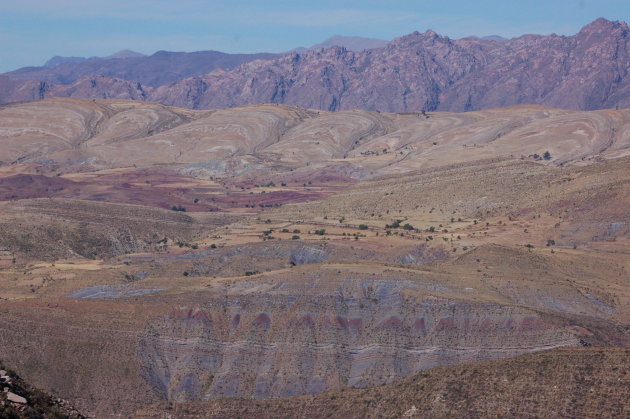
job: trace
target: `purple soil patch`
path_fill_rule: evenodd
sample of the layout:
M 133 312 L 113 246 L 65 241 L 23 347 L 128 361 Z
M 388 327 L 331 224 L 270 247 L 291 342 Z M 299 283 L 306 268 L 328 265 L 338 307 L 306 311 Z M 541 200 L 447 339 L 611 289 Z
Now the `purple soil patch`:
M 271 321 L 270 317 L 265 313 L 260 313 L 254 320 L 252 323 L 254 327 L 261 327 L 265 329 L 269 328 Z
M 94 286 L 75 291 L 65 296 L 66 298 L 111 299 L 130 297 L 155 293 L 162 291 L 161 289 L 131 289 L 130 287 L 123 285 L 102 285 L 100 286 Z
M 83 184 L 58 177 L 50 177 L 42 175 L 19 174 L 11 177 L 0 179 L 0 201 L 55 196 L 62 192 L 69 194 L 79 191 Z

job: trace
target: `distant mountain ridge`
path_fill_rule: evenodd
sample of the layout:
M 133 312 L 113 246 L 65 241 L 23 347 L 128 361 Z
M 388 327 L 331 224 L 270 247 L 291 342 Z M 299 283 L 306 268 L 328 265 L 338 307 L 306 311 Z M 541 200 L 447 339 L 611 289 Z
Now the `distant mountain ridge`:
M 217 51 L 204 51 L 188 53 L 178 52 L 159 51 L 149 56 L 128 50 L 124 50 L 106 57 L 94 57 L 90 58 L 76 57 L 54 57 L 42 67 L 26 67 L 4 74 L 9 77 L 20 80 L 37 80 L 53 84 L 68 85 L 88 76 L 103 76 L 122 79 L 132 82 L 136 82 L 149 86 L 158 86 L 196 75 L 201 75 L 217 69 L 230 69 L 249 61 L 259 59 L 279 58 L 280 54 L 265 53 L 249 54 L 229 54 Z
M 65 63 L 76 63 L 81 62 L 86 60 L 86 58 L 84 57 L 79 57 L 71 56 L 67 57 L 61 56 L 55 56 L 45 62 L 43 66 L 44 67 L 48 68 L 52 68 Z
M 7 74 L 11 79 L 30 79 L 23 82 L 0 77 L 0 103 L 54 96 L 113 98 L 156 101 L 165 104 L 200 109 L 213 109 L 260 103 L 279 103 L 333 111 L 356 108 L 392 112 L 417 112 L 421 110 L 464 111 L 523 104 L 539 104 L 561 108 L 587 110 L 630 106 L 630 73 L 629 29 L 626 23 L 600 18 L 586 26 L 574 36 L 543 35 L 526 35 L 509 40 L 470 37 L 454 40 L 431 31 L 417 32 L 394 39 L 383 47 L 354 51 L 338 46 L 288 54 L 230 55 L 217 52 L 181 53 L 158 52 L 149 57 L 105 60 L 94 67 L 92 61 L 62 64 L 52 69 L 23 69 Z
M 68 57 L 60 56 L 55 56 L 48 60 L 42 67 L 48 68 L 52 68 L 65 63 L 79 63 L 91 59 L 108 59 L 131 58 L 135 58 L 146 57 L 146 55 L 133 51 L 126 49 L 117 52 L 106 57 L 92 57 L 88 58 L 84 57 L 78 57 L 72 56 Z M 32 67 L 25 67 L 28 68 L 34 68 Z M 15 71 L 19 71 L 19 69 Z
M 387 45 L 390 42 L 382 39 L 350 36 L 335 35 L 322 42 L 316 44 L 308 48 L 301 47 L 289 52 L 304 52 L 313 50 L 330 48 L 335 46 L 339 47 L 343 47 L 351 51 L 358 52 L 371 49 L 381 48 Z

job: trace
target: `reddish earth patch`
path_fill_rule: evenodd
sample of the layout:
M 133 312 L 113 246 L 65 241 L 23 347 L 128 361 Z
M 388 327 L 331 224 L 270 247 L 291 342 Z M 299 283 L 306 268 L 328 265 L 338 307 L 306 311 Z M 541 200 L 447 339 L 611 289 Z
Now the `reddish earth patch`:
M 398 328 L 402 326 L 402 322 L 399 318 L 395 316 L 392 316 L 380 323 L 379 327 L 386 328 Z
M 231 327 L 232 329 L 236 329 L 239 325 L 240 324 L 241 316 L 240 314 L 236 314 L 233 318 L 231 323 Z
M 269 316 L 265 313 L 261 313 L 253 320 L 252 325 L 256 327 L 261 327 L 266 329 L 270 326 L 271 320 Z
M 426 329 L 425 320 L 424 318 L 420 318 L 415 321 L 414 326 L 416 329 L 423 333 L 426 333 Z
M 441 318 L 438 323 L 436 330 L 441 331 L 454 329 L 456 327 L 455 324 L 455 319 L 451 317 L 447 318 Z
M 84 184 L 59 177 L 50 177 L 42 175 L 32 174 L 19 174 L 0 179 L 0 200 L 4 201 L 22 199 L 46 197 L 55 196 L 59 194 L 75 194 L 79 193 Z
M 543 321 L 540 319 L 536 317 L 524 317 L 521 323 L 521 329 L 524 330 L 539 330 L 544 329 L 545 325 Z
M 269 208 L 281 206 L 285 204 L 318 200 L 338 192 L 348 185 L 322 185 L 303 187 L 298 186 L 262 193 L 258 190 L 254 193 L 242 184 L 234 185 L 222 181 L 212 182 L 181 175 L 173 171 L 156 169 L 139 169 L 116 172 L 109 171 L 58 176 L 48 176 L 37 174 L 19 174 L 0 178 L 0 200 L 4 201 L 11 200 L 48 197 L 78 199 L 106 202 L 142 205 L 170 209 L 177 208 L 195 212 L 226 212 L 243 211 L 257 213 Z

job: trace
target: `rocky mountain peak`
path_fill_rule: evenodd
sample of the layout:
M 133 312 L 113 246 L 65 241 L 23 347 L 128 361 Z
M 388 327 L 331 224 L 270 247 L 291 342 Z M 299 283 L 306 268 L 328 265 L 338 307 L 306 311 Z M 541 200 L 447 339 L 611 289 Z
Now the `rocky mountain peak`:
M 610 31 L 614 30 L 618 28 L 628 28 L 628 26 L 625 22 L 621 21 L 613 21 L 603 18 L 599 18 L 584 26 L 580 31 L 580 34 L 606 31 Z

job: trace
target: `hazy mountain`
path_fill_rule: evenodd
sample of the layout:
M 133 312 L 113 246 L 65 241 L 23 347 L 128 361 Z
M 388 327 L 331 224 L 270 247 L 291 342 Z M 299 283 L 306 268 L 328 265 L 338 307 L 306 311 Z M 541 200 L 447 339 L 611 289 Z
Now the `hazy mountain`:
M 131 58 L 137 58 L 146 57 L 146 55 L 144 54 L 133 51 L 126 49 L 117 52 L 113 54 L 106 57 L 104 58 L 107 59 L 112 59 Z
M 150 56 L 146 56 L 129 50 L 125 50 L 104 58 L 95 57 L 88 59 L 74 58 L 70 60 L 63 57 L 51 60 L 47 63 L 58 63 L 53 67 L 26 67 L 5 74 L 13 79 L 46 81 L 55 84 L 68 85 L 88 76 L 104 76 L 118 78 L 151 86 L 156 86 L 177 81 L 190 76 L 205 74 L 216 69 L 230 69 L 249 61 L 259 59 L 268 59 L 278 57 L 278 54 L 263 53 L 255 54 L 229 54 L 216 51 L 204 51 L 188 53 L 178 52 L 158 51 Z
M 335 46 L 343 47 L 351 51 L 356 51 L 356 52 L 383 47 L 387 45 L 390 41 L 374 38 L 335 35 L 322 42 L 312 46 L 307 50 L 326 49 Z
M 73 56 L 69 57 L 58 56 L 54 56 L 45 63 L 42 67 L 50 68 L 55 67 L 61 64 L 70 63 L 79 63 L 88 60 L 86 57 L 77 57 Z M 146 55 L 134 51 L 128 50 L 122 50 L 106 57 L 94 57 L 88 59 L 109 59 L 132 58 L 146 57 Z M 32 66 L 27 68 L 33 68 Z
M 55 67 L 61 64 L 68 63 L 76 63 L 81 62 L 86 60 L 86 58 L 84 57 L 72 57 L 54 56 L 46 62 L 43 66 L 43 67 L 50 68 Z
M 490 36 L 485 36 L 481 37 L 477 36 L 469 36 L 461 39 L 471 39 L 489 41 L 493 41 L 501 43 L 509 41 L 509 39 L 502 37 L 498 35 L 488 35 Z
M 509 39 L 502 37 L 498 35 L 491 35 L 487 36 L 481 37 L 482 40 L 486 40 L 500 42 L 505 42 L 509 40 Z

